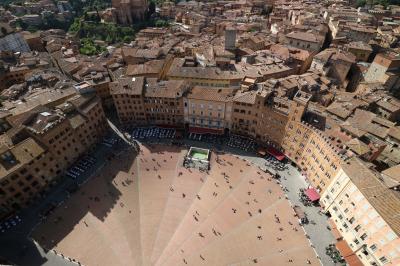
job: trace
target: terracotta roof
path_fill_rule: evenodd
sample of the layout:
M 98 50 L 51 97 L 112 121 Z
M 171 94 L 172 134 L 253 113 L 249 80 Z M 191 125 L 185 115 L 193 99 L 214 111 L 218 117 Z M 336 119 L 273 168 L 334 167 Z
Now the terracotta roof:
M 69 120 L 72 128 L 74 129 L 79 127 L 85 123 L 86 121 L 84 117 L 78 113 L 77 112 L 70 116 L 68 116 L 68 118 Z
M 380 107 L 391 112 L 395 112 L 400 110 L 400 101 L 396 99 L 392 98 L 384 98 L 377 101 L 376 104 Z
M 250 104 L 254 104 L 256 100 L 256 95 L 257 95 L 256 91 L 238 91 L 235 96 L 234 98 L 234 102 L 246 103 Z
M 142 77 L 136 77 L 132 78 L 121 78 L 114 82 L 110 83 L 110 94 L 114 95 L 119 94 L 140 95 L 142 95 L 144 86 L 145 79 Z
M 398 126 L 396 127 L 394 127 L 390 128 L 389 132 L 388 133 L 389 136 L 398 140 L 400 140 L 400 127 Z
M 349 48 L 357 49 L 362 50 L 371 51 L 372 53 L 372 48 L 369 44 L 362 41 L 357 41 L 359 42 L 351 42 L 345 45 Z
M 187 82 L 183 80 L 167 80 L 169 81 L 152 82 L 148 84 L 145 85 L 145 96 L 147 97 L 168 98 L 173 98 L 173 99 L 182 97 L 187 87 Z
M 400 180 L 400 165 L 396 165 L 381 172 L 382 175 L 385 175 L 398 182 L 399 184 Z
M 165 61 L 166 60 L 153 60 L 146 62 L 143 64 L 128 65 L 127 69 L 125 74 L 128 76 L 139 76 L 149 74 L 156 74 L 160 73 L 164 65 Z
M 225 102 L 232 101 L 234 94 L 235 89 L 227 88 L 222 89 L 220 88 L 215 88 L 196 86 L 191 91 L 187 96 L 188 99 L 196 99 L 201 100 L 212 101 Z
M 347 146 L 354 152 L 358 155 L 362 155 L 368 153 L 370 150 L 369 146 L 358 139 L 357 138 L 353 138 L 353 139 L 345 143 L 346 147 Z
M 302 40 L 303 41 L 310 42 L 319 43 L 319 40 L 315 34 L 306 32 L 298 32 L 294 31 L 296 32 L 292 32 L 286 35 L 286 37 L 294 39 Z
M 357 137 L 360 137 L 366 134 L 366 132 L 365 131 L 358 128 L 352 125 L 351 124 L 350 122 L 346 121 L 340 125 L 340 127 L 349 132 L 353 135 Z
M 394 123 L 378 117 L 376 117 L 376 114 L 360 109 L 356 109 L 354 115 L 347 119 L 346 123 L 341 124 L 344 125 L 349 125 L 353 127 L 369 133 L 383 139 L 386 138 L 389 131 L 389 125 L 394 125 Z
M 14 172 L 19 168 L 35 159 L 36 158 L 44 152 L 44 150 L 34 139 L 30 138 L 27 139 L 19 143 L 10 149 L 9 150 L 15 158 L 15 159 L 17 163 L 10 168 L 6 169 L 1 163 L 0 165 L 0 178 L 2 178 L 13 172 Z
M 316 55 L 315 56 L 314 58 L 324 62 L 327 62 L 331 60 L 340 60 L 345 61 L 351 63 L 355 63 L 356 59 L 356 57 L 351 53 L 339 50 L 335 48 L 329 48 L 322 51 Z
M 123 57 L 131 57 L 140 58 L 155 59 L 160 55 L 162 51 L 161 48 L 143 49 L 127 47 L 123 47 L 122 49 L 122 53 Z
M 181 58 L 175 58 L 168 72 L 168 76 L 173 77 L 197 78 L 202 79 L 225 80 L 240 80 L 244 77 L 243 73 L 235 71 L 224 71 L 216 67 L 189 67 L 183 66 L 185 59 Z
M 370 169 L 361 161 L 354 157 L 343 163 L 342 167 L 344 171 L 349 177 L 353 183 L 359 190 L 373 207 L 398 236 L 400 235 L 400 198 L 398 197 L 378 179 L 377 173 Z
M 271 45 L 270 50 L 274 55 L 276 55 L 285 60 L 291 58 L 298 59 L 296 60 L 304 61 L 308 59 L 311 55 L 310 51 L 289 47 L 288 47 L 284 45 L 278 44 L 275 44 Z
M 335 115 L 343 119 L 345 119 L 350 116 L 353 112 L 355 108 L 344 108 L 344 107 L 343 103 L 339 102 L 335 101 L 337 102 L 334 102 L 326 108 L 326 111 Z M 348 107 L 350 107 L 349 105 Z

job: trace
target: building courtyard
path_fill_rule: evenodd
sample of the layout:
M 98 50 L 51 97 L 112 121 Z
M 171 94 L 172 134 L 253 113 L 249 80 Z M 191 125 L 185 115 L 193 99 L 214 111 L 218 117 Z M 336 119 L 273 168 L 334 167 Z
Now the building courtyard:
M 210 171 L 201 171 L 195 168 L 185 168 L 183 164 L 184 158 L 188 151 L 188 147 L 165 145 L 141 145 L 141 152 L 136 156 L 132 150 L 124 151 L 109 159 L 94 176 L 62 204 L 40 224 L 33 231 L 32 238 L 44 248 L 75 260 L 83 265 L 247 265 L 251 264 L 266 265 L 321 265 L 321 264 L 280 185 L 271 175 L 260 170 L 256 165 L 233 154 L 212 151 L 210 157 Z

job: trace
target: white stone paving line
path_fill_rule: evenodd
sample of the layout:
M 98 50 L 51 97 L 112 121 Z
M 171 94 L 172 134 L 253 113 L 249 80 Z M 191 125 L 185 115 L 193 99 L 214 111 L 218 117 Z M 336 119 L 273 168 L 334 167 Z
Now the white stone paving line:
M 52 249 L 53 250 L 49 250 L 58 256 L 68 261 L 77 265 L 84 266 L 84 265 L 80 263 L 81 262 L 74 260 L 76 259 L 71 259 L 70 257 L 66 256 L 63 254 L 57 252 L 56 250 Z

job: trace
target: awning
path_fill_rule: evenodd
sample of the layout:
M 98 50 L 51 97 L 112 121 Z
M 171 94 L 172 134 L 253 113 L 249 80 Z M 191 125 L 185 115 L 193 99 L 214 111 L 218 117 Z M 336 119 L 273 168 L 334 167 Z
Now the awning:
M 344 258 L 348 265 L 351 266 L 362 266 L 364 265 L 360 260 L 356 254 L 353 254 L 349 256 Z
M 189 133 L 202 134 L 216 134 L 220 135 L 224 134 L 224 130 L 222 129 L 203 128 L 198 127 L 190 127 L 189 129 Z
M 268 147 L 267 152 L 278 160 L 281 161 L 284 159 L 285 159 L 285 155 L 283 153 L 272 147 Z
M 347 242 L 343 240 L 336 242 L 336 247 L 349 266 L 362 266 L 363 264 L 358 257 L 351 249 L 347 243 Z
M 337 228 L 336 225 L 332 219 L 330 219 L 329 218 L 328 223 L 331 229 L 331 231 L 336 240 L 342 239 L 342 236 L 340 232 Z
M 341 240 L 336 243 L 336 247 L 340 253 L 344 258 L 353 254 L 353 252 L 345 240 Z
M 320 199 L 320 196 L 318 192 L 313 188 L 310 188 L 306 190 L 305 193 L 310 200 L 312 201 L 316 201 Z
M 258 152 L 259 155 L 264 156 L 266 155 L 266 150 L 263 148 L 259 148 L 257 152 Z
M 331 231 L 333 235 L 336 240 L 342 239 L 342 237 L 340 231 L 336 228 L 332 228 Z

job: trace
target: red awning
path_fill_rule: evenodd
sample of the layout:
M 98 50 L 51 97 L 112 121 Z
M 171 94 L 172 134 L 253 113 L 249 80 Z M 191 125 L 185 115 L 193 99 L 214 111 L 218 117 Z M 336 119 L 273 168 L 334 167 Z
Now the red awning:
M 225 132 L 224 131 L 223 129 L 216 129 L 206 128 L 194 127 L 190 127 L 189 129 L 189 133 L 204 134 L 216 134 L 221 135 Z
M 350 266 L 362 266 L 363 264 L 360 260 L 357 255 L 355 255 L 351 248 L 349 246 L 346 241 L 342 240 L 341 240 L 336 243 L 336 247 L 337 249 L 344 258 L 348 264 Z
M 357 255 L 355 255 L 346 241 L 342 240 L 341 240 L 336 243 L 336 247 L 339 251 L 343 258 L 344 258 L 348 265 L 353 266 L 360 266 L 364 265 L 360 260 Z
M 342 256 L 345 257 L 349 256 L 353 254 L 353 252 L 345 240 L 341 240 L 336 243 L 336 247 Z
M 318 192 L 313 188 L 310 188 L 306 190 L 305 193 L 311 201 L 316 201 L 320 199 L 320 196 Z
M 281 161 L 284 159 L 285 159 L 285 155 L 283 153 L 272 147 L 268 147 L 267 152 L 278 160 Z
M 357 255 L 353 254 L 354 255 L 351 255 L 347 257 L 345 257 L 345 261 L 347 262 L 349 266 L 362 266 L 364 265 L 360 260 Z

